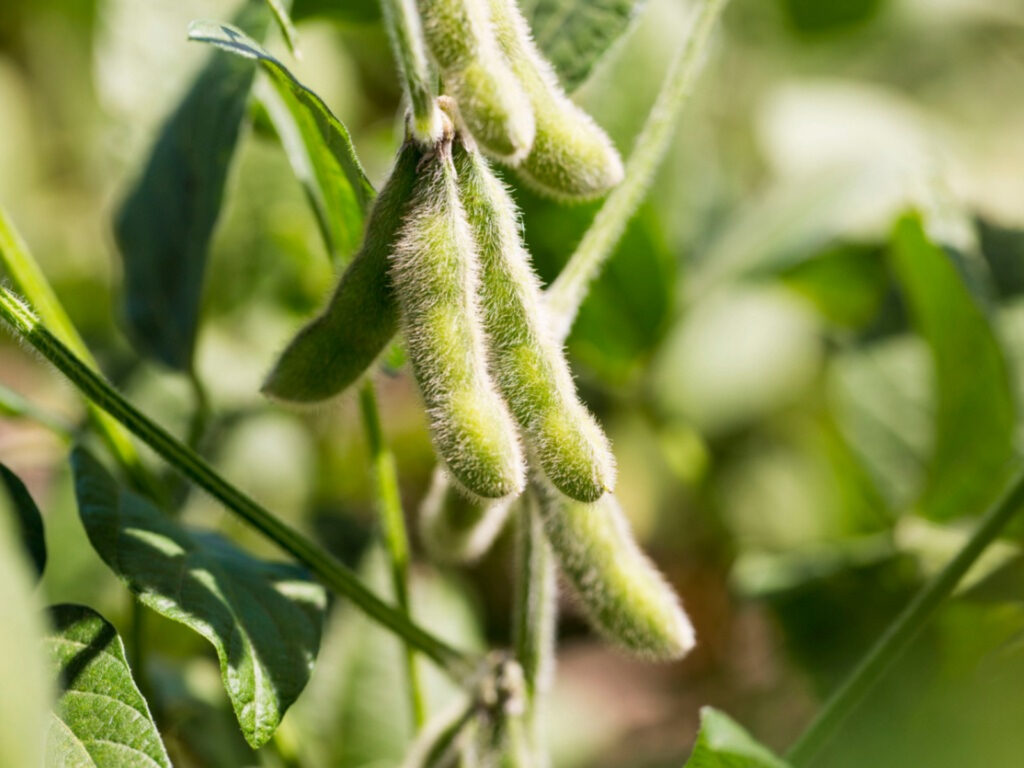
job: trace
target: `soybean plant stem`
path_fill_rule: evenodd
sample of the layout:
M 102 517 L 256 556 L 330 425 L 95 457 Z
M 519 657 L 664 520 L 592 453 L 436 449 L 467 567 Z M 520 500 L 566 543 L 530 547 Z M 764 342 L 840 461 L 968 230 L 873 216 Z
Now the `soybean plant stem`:
M 475 661 L 412 622 L 403 612 L 385 603 L 362 584 L 357 575 L 321 546 L 287 525 L 223 478 L 200 456 L 142 413 L 121 396 L 111 385 L 84 363 L 44 326 L 29 307 L 7 288 L 0 286 L 0 318 L 7 322 L 16 333 L 36 349 L 98 407 L 115 419 L 176 469 L 220 501 L 231 511 L 303 563 L 329 588 L 352 601 L 366 614 L 420 650 L 461 683 L 466 683 L 476 668 Z
M 835 734 L 847 717 L 922 629 L 935 612 L 951 594 L 970 567 L 1008 524 L 1024 503 L 1024 469 L 1017 472 L 1002 496 L 984 516 L 975 532 L 948 564 L 925 586 L 895 620 L 844 682 L 825 704 L 814 720 L 788 752 L 787 759 L 796 768 L 812 765 L 814 758 Z
M 98 370 L 98 366 L 42 271 L 2 207 L 0 207 L 0 263 L 14 284 L 33 304 L 43 321 L 53 330 L 53 334 L 90 368 Z M 158 499 L 162 498 L 162 490 L 142 462 L 129 436 L 116 421 L 95 406 L 89 406 L 90 418 L 115 457 L 136 487 Z
M 377 494 L 377 499 L 384 537 L 391 564 L 393 590 L 399 610 L 410 616 L 409 583 L 409 544 L 401 502 L 394 456 L 384 439 L 376 396 L 372 379 L 366 378 L 360 388 L 360 407 L 370 453 Z M 414 723 L 418 731 L 424 724 L 426 717 L 425 701 L 415 648 L 406 642 L 406 662 L 411 706 Z
M 405 84 L 405 89 L 413 114 L 412 134 L 421 143 L 432 144 L 441 138 L 442 120 L 437 104 L 433 73 L 430 66 L 415 0 L 380 0 L 382 13 L 386 29 Z
M 725 4 L 725 0 L 703 0 L 693 27 L 686 42 L 670 65 L 657 97 L 626 163 L 624 179 L 608 196 L 569 261 L 546 293 L 556 330 L 562 338 L 567 336 L 580 306 L 586 296 L 590 284 L 600 272 L 650 188 L 654 173 L 667 152 L 679 116 L 690 95 L 705 58 L 711 31 Z

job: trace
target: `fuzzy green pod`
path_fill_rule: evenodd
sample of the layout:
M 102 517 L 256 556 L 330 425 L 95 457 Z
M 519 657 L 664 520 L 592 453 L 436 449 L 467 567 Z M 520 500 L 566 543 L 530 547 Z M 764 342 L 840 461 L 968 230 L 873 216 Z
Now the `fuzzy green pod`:
M 490 500 L 520 493 L 524 485 L 525 470 L 515 425 L 488 372 L 486 344 L 478 301 L 478 267 L 475 246 L 458 194 L 449 137 L 420 162 L 419 175 L 388 269 L 400 309 L 400 321 L 413 370 L 425 402 L 434 446 L 453 476 L 466 490 Z
M 485 499 L 469 494 L 452 482 L 445 470 L 440 466 L 435 468 L 430 487 L 420 507 L 419 522 L 420 538 L 427 552 L 436 563 L 471 563 L 488 551 L 507 521 L 514 498 Z
M 584 504 L 568 498 L 541 481 L 536 484 L 541 500 L 541 514 L 546 535 L 564 573 L 573 586 L 583 608 L 593 626 L 612 642 L 638 656 L 656 660 L 678 659 L 695 646 L 694 630 L 675 593 L 638 546 L 615 496 L 609 493 L 593 504 Z
M 535 134 L 531 150 L 517 167 L 522 176 L 541 192 L 556 198 L 584 200 L 601 195 L 620 182 L 624 175 L 621 157 L 607 135 L 587 113 L 570 100 L 562 88 L 552 67 L 536 47 L 527 24 L 514 0 L 488 0 L 498 42 L 512 70 L 522 84 L 533 107 Z
M 456 101 L 461 118 L 469 132 L 486 151 L 507 162 L 515 164 L 525 156 L 533 142 L 535 130 L 531 102 L 500 51 L 491 22 L 488 0 L 417 0 L 423 22 L 424 34 L 429 48 L 440 70 L 445 92 Z
M 388 281 L 388 258 L 394 246 L 407 202 L 412 194 L 422 153 L 414 142 L 408 141 L 401 149 L 390 177 L 375 201 L 368 219 L 363 245 L 343 275 L 326 309 L 299 332 L 286 348 L 265 381 L 262 390 L 269 397 L 283 401 L 306 404 L 319 402 L 335 396 L 356 380 L 372 363 L 396 332 L 398 321 L 398 308 Z
M 484 327 L 490 342 L 491 372 L 512 413 L 523 430 L 533 455 L 552 484 L 565 494 L 580 501 L 592 502 L 615 486 L 615 461 L 605 434 L 578 397 L 564 353 L 552 336 L 539 281 L 530 265 L 529 255 L 523 243 L 515 204 L 501 181 L 494 176 L 484 157 L 457 139 L 453 150 L 461 199 L 475 240 L 480 263 L 480 301 L 483 312 Z

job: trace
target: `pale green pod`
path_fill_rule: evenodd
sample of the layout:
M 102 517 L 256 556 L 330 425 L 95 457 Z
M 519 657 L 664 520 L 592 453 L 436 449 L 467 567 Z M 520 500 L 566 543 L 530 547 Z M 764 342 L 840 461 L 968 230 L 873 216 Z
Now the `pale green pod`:
M 530 100 L 501 53 L 494 35 L 488 0 L 416 0 L 422 17 L 425 39 L 440 71 L 445 92 L 456 101 L 461 119 L 472 136 L 486 151 L 507 162 L 515 164 L 525 156 L 533 143 L 535 131 L 533 113 Z
M 557 198 L 570 199 L 589 199 L 603 194 L 622 180 L 624 173 L 621 157 L 607 135 L 587 113 L 570 100 L 563 90 L 553 69 L 534 44 L 528 25 L 514 0 L 488 0 L 499 45 L 514 72 L 524 87 L 533 109 L 535 128 L 534 140 L 530 151 L 517 168 L 524 178 L 541 192 Z
M 400 321 L 414 373 L 425 401 L 434 447 L 455 479 L 466 489 L 484 498 L 501 498 L 522 491 L 525 469 L 514 423 L 487 370 L 487 355 L 478 299 L 477 254 L 459 198 L 449 140 L 442 141 L 420 164 L 418 178 L 389 266 L 392 286 L 400 308 Z
M 421 540 L 425 549 L 434 561 L 444 563 L 471 563 L 488 551 L 506 523 L 514 498 L 484 499 L 468 493 L 453 483 L 444 469 L 438 465 L 434 471 L 430 488 L 420 507 L 419 526 Z
M 477 247 L 480 264 L 480 300 L 485 330 L 490 342 L 490 362 L 492 375 L 527 439 L 531 452 L 552 484 L 567 496 L 590 503 L 615 486 L 615 462 L 610 446 L 600 426 L 578 398 L 572 377 L 560 345 L 555 342 L 538 280 L 531 267 L 529 256 L 523 243 L 515 204 L 500 180 L 495 177 L 482 156 L 456 139 L 453 151 L 461 198 Z
M 675 593 L 660 573 L 643 553 L 634 539 L 615 496 L 609 493 L 591 505 L 569 499 L 541 481 L 537 484 L 541 500 L 541 511 L 545 532 L 563 572 L 573 586 L 581 605 L 593 626 L 610 641 L 638 656 L 656 660 L 679 659 L 695 646 L 694 630 Z
M 315 403 L 335 396 L 356 380 L 376 359 L 397 330 L 398 310 L 387 276 L 389 255 L 392 251 L 407 203 L 412 193 L 422 152 L 414 142 L 406 142 L 400 151 L 390 177 L 375 201 L 367 221 L 366 233 L 360 250 L 343 274 L 326 309 L 302 329 L 286 348 L 265 381 L 262 390 L 269 397 L 283 401 L 299 403 Z

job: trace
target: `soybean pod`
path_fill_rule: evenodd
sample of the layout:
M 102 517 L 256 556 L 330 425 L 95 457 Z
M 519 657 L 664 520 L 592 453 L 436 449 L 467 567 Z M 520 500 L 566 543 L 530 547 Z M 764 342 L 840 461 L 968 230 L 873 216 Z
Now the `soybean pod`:
M 480 295 L 484 327 L 490 342 L 492 374 L 510 409 L 525 434 L 531 451 L 553 486 L 578 501 L 592 502 L 614 487 L 615 463 L 606 435 L 578 398 L 564 354 L 553 338 L 538 279 L 530 266 L 529 256 L 522 241 L 516 207 L 501 181 L 496 178 L 480 154 L 457 139 L 453 149 L 461 198 L 475 240 L 480 261 Z
M 637 545 L 615 496 L 609 493 L 593 504 L 585 504 L 567 498 L 541 480 L 535 484 L 541 499 L 541 515 L 545 532 L 563 572 L 572 585 L 591 624 L 610 641 L 638 656 L 654 660 L 670 660 L 683 656 L 696 645 L 694 630 L 674 591 Z
M 363 243 L 360 250 L 342 276 L 326 309 L 300 331 L 283 352 L 263 385 L 262 393 L 277 400 L 306 404 L 319 402 L 335 396 L 355 381 L 373 362 L 396 332 L 398 323 L 398 308 L 388 281 L 388 257 L 394 246 L 407 202 L 412 194 L 422 153 L 415 142 L 407 141 L 400 150 L 390 177 L 375 201 L 368 219 Z
M 621 158 L 608 136 L 587 113 L 570 100 L 563 90 L 551 65 L 538 50 L 533 40 L 527 23 L 514 0 L 488 0 L 499 46 L 525 90 L 533 109 L 535 132 L 532 148 L 517 168 L 526 181 L 543 193 L 561 199 L 587 199 L 599 196 L 620 182 L 624 175 Z
M 424 34 L 429 48 L 440 70 L 445 92 L 455 99 L 462 121 L 477 141 L 491 154 L 513 164 L 521 160 L 532 145 L 535 129 L 530 100 L 502 55 L 495 38 L 487 0 L 417 0 L 422 17 Z
M 419 175 L 388 269 L 400 309 L 400 321 L 413 371 L 425 401 L 433 444 L 450 472 L 465 489 L 483 498 L 501 498 L 523 490 L 525 470 L 515 425 L 488 372 L 485 341 L 478 298 L 477 254 L 458 194 L 449 136 L 420 162 Z

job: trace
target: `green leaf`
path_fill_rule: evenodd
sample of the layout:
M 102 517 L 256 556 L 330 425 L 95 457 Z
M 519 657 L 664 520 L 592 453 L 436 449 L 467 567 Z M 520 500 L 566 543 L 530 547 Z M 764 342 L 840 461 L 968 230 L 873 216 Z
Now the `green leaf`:
M 685 766 L 689 768 L 786 768 L 787 764 L 775 756 L 766 748 L 758 743 L 740 726 L 725 714 L 710 707 L 704 707 L 701 711 L 701 728 L 693 751 Z
M 47 555 L 42 518 L 39 510 L 22 481 L 7 467 L 0 462 L 0 483 L 5 488 L 18 521 L 18 526 L 23 544 L 30 557 L 37 576 L 41 576 L 46 564 Z
M 357 247 L 361 238 L 365 213 L 374 197 L 374 191 L 357 157 L 348 131 L 317 95 L 297 81 L 284 65 L 236 27 L 215 22 L 197 21 L 190 25 L 189 36 L 191 40 L 209 43 L 246 58 L 257 60 L 268 74 L 278 98 L 264 102 L 296 173 L 307 189 L 330 251 L 336 261 L 351 254 Z
M 124 264 L 125 319 L 130 336 L 140 352 L 184 372 L 191 368 L 197 330 L 204 272 L 211 239 L 222 205 L 226 180 L 239 137 L 254 72 L 252 66 L 235 58 L 214 53 L 161 129 L 143 172 L 120 207 L 114 225 L 114 233 Z M 269 14 L 262 0 L 249 0 L 235 19 L 239 26 L 255 36 L 263 36 L 269 24 Z
M 643 5 L 643 0 L 526 0 L 523 5 L 524 13 L 530 21 L 538 46 L 555 67 L 567 89 L 572 90 L 584 81 L 597 61 L 627 29 Z
M 296 566 L 265 562 L 251 557 L 218 535 L 188 530 L 160 512 L 144 498 L 119 488 L 103 467 L 83 449 L 75 449 L 71 457 L 80 514 L 89 539 L 103 560 L 149 608 L 196 631 L 213 644 L 220 662 L 223 681 L 247 742 L 258 748 L 272 736 L 283 715 L 306 686 L 319 646 L 326 597 L 322 587 L 308 579 L 304 570 Z
M 347 0 L 343 3 L 339 0 L 294 0 L 291 16 L 297 22 L 309 19 L 326 18 L 336 22 L 356 24 L 364 24 L 380 20 L 380 4 L 374 0 Z
M 934 444 L 927 471 L 926 485 L 918 506 L 930 518 L 944 520 L 980 512 L 1001 488 L 1014 452 L 1012 441 L 1016 414 L 1007 363 L 985 311 L 976 301 L 948 252 L 928 241 L 920 217 L 908 214 L 896 224 L 888 257 L 902 289 L 914 323 L 928 345 L 933 364 L 937 403 Z
M 57 605 L 50 612 L 55 631 L 45 639 L 44 644 L 60 687 L 59 697 L 51 717 L 46 742 L 46 765 L 81 768 L 142 768 L 154 766 L 169 768 L 171 764 L 146 702 L 133 680 L 126 658 L 123 642 L 112 625 L 90 608 L 77 605 Z
M 268 6 L 282 34 L 289 49 L 293 55 L 299 56 L 298 45 L 298 33 L 294 23 L 287 9 L 281 0 L 266 0 Z

